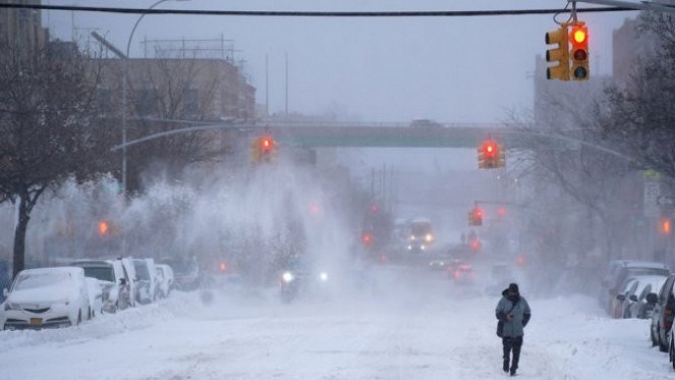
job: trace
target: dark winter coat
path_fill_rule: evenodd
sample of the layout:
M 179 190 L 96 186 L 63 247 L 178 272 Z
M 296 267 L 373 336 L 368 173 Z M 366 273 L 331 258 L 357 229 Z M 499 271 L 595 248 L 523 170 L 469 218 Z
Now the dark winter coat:
M 502 292 L 503 296 L 496 307 L 496 315 L 497 319 L 504 322 L 503 333 L 503 337 L 519 337 L 524 335 L 524 329 L 531 317 L 531 311 L 526 299 L 519 295 L 512 299 L 508 298 L 507 290 Z M 509 322 L 507 318 L 507 313 L 512 315 L 512 318 Z M 515 307 L 512 306 L 516 303 Z

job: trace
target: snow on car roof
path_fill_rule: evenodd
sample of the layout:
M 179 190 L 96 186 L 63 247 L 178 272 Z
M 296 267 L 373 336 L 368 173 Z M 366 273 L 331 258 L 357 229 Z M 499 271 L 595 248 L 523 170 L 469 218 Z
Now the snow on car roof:
M 36 274 L 34 275 L 46 274 L 59 273 L 74 274 L 76 275 L 80 273 L 83 274 L 84 270 L 79 267 L 50 267 L 46 268 L 37 268 L 25 269 L 21 271 L 21 273 L 28 274 Z

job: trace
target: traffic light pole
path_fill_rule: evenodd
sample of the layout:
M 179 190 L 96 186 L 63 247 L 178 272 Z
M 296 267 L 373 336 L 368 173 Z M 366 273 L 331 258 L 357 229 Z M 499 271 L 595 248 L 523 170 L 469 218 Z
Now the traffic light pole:
M 613 7 L 624 8 L 628 8 L 638 10 L 644 10 L 659 11 L 669 13 L 675 13 L 675 7 L 665 5 L 657 4 L 652 1 L 645 1 L 637 3 L 635 2 L 616 0 L 568 0 L 569 3 L 573 3 L 579 2 L 593 4 L 604 5 Z

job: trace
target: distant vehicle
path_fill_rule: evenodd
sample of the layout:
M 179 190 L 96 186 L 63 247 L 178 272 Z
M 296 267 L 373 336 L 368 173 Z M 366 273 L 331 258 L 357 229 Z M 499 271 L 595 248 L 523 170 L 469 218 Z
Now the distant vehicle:
M 433 232 L 432 224 L 429 219 L 421 218 L 417 218 L 410 221 L 408 228 L 408 251 L 422 251 L 427 249 L 435 240 L 435 236 Z
M 174 283 L 175 289 L 185 291 L 197 290 L 201 284 L 203 275 L 195 259 L 163 259 L 158 262 L 169 265 L 172 269 L 174 273 Z
M 45 268 L 27 269 L 18 273 L 9 291 L 5 288 L 3 292 L 7 298 L 4 304 L 4 311 L 0 316 L 0 325 L 5 329 L 39 329 L 53 327 L 61 327 L 78 325 L 89 316 L 90 304 L 88 290 L 83 269 L 78 267 L 57 267 L 53 268 Z
M 283 303 L 289 303 L 302 295 L 309 294 L 316 296 L 329 296 L 332 289 L 335 285 L 335 281 L 324 268 L 314 265 L 305 258 L 291 258 L 281 273 L 280 284 L 280 298 Z
M 460 284 L 469 284 L 475 282 L 475 274 L 473 268 L 470 264 L 466 263 L 459 263 L 456 265 L 454 265 L 448 268 L 448 273 L 450 277 L 455 283 Z
M 433 259 L 429 261 L 429 268 L 432 270 L 443 270 L 452 263 L 453 259 L 450 255 L 443 255 L 441 256 Z

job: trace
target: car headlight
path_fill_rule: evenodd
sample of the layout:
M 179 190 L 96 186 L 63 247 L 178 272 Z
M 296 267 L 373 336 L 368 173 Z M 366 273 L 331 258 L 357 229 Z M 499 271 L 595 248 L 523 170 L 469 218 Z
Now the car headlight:
M 425 236 L 425 241 L 429 242 L 433 240 L 433 236 L 432 234 L 428 234 L 426 235 Z
M 4 309 L 5 311 L 14 310 L 20 310 L 20 309 L 19 305 L 11 303 L 12 302 L 7 301 L 4 305 Z
M 325 281 L 324 282 L 328 280 L 328 274 L 325 272 L 321 272 L 319 277 L 321 281 Z
M 289 283 L 287 282 L 291 282 L 294 278 L 293 274 L 292 273 L 287 271 L 288 272 L 284 272 L 282 276 L 283 281 Z

